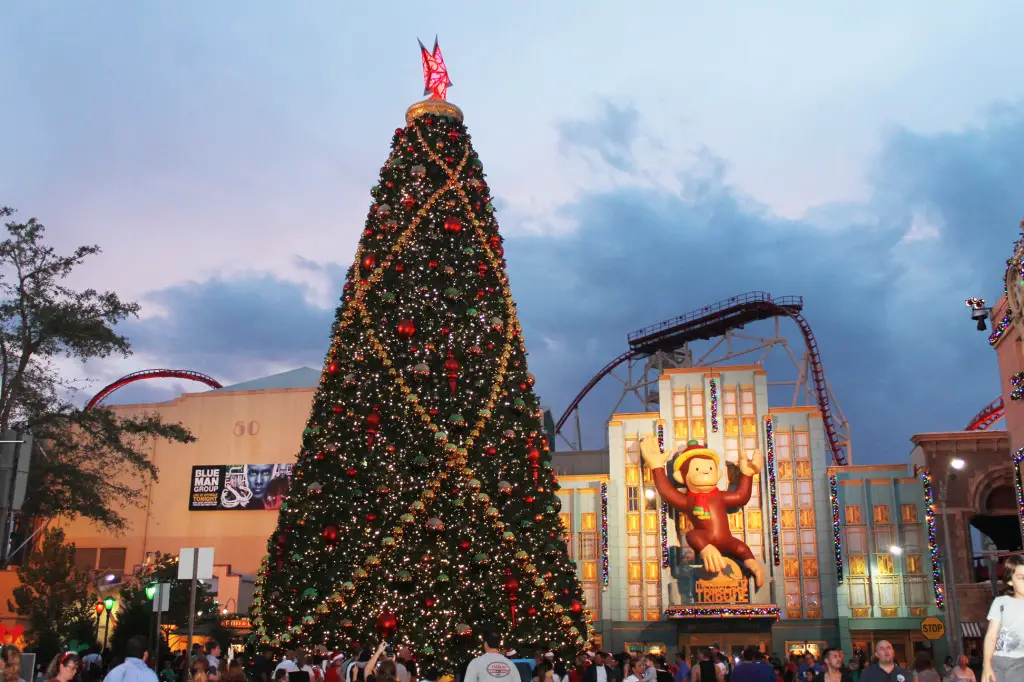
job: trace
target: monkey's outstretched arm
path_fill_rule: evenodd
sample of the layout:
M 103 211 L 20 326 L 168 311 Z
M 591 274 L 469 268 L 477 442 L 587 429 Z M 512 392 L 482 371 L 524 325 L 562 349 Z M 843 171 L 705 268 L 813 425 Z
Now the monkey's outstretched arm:
M 656 489 L 666 503 L 675 508 L 685 511 L 692 511 L 692 501 L 688 495 L 678 490 L 668 476 L 664 467 L 653 469 L 653 476 Z

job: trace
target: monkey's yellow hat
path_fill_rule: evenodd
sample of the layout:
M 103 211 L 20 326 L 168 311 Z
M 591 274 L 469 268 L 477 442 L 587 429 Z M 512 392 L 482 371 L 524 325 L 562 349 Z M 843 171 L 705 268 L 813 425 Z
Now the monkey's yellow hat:
M 714 451 L 708 448 L 706 444 L 702 444 L 695 440 L 690 440 L 685 449 L 678 452 L 670 458 L 667 468 L 669 475 L 674 475 L 682 470 L 687 462 L 695 457 L 708 458 L 715 462 L 716 466 L 720 465 L 719 457 Z

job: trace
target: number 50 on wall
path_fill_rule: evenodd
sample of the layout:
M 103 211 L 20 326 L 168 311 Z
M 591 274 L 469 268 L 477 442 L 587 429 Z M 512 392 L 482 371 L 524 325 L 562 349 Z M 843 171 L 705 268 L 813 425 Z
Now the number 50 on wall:
M 237 421 L 234 425 L 233 430 L 233 434 L 237 437 L 248 435 L 251 436 L 255 436 L 259 433 L 260 425 L 258 421 L 252 420 L 254 421 Z

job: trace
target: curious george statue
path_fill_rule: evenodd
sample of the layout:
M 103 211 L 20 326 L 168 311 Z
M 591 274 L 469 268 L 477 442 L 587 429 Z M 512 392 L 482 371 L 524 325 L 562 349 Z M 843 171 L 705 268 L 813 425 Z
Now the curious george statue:
M 674 454 L 663 453 L 655 437 L 649 436 L 641 439 L 640 448 L 645 462 L 652 472 L 657 491 L 667 504 L 683 512 L 693 525 L 693 529 L 686 533 L 686 539 L 691 548 L 699 555 L 706 572 L 717 574 L 725 569 L 723 554 L 731 557 L 741 564 L 753 575 L 757 589 L 764 584 L 764 571 L 748 546 L 730 533 L 727 509 L 745 505 L 751 498 L 753 477 L 760 472 L 760 453 L 755 451 L 752 460 L 741 454 L 738 464 L 740 475 L 736 489 L 731 491 L 719 491 L 718 486 L 722 470 L 718 456 L 714 451 L 695 441 L 690 441 L 685 449 Z

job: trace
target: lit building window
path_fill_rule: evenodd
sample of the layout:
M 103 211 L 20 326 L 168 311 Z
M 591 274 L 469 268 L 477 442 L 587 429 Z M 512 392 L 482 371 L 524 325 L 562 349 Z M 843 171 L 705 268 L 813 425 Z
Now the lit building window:
M 889 505 L 885 504 L 875 504 L 873 507 L 873 520 L 875 524 L 886 524 L 890 523 Z
M 901 504 L 901 520 L 905 523 L 918 523 L 918 507 L 914 504 Z
M 863 523 L 861 513 L 861 509 L 859 505 L 845 505 L 845 523 L 852 525 L 860 525 Z

